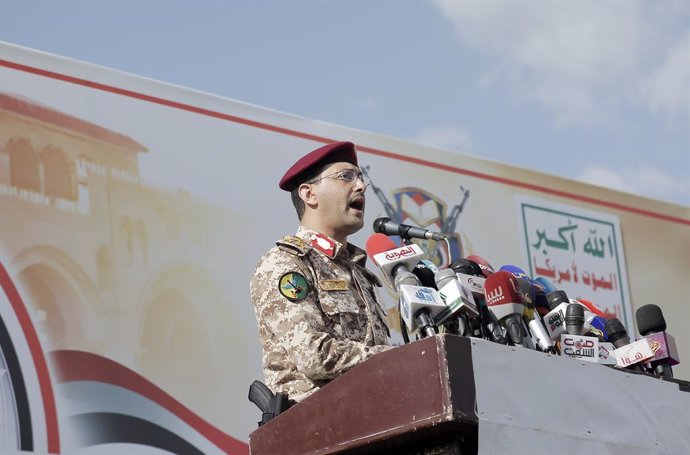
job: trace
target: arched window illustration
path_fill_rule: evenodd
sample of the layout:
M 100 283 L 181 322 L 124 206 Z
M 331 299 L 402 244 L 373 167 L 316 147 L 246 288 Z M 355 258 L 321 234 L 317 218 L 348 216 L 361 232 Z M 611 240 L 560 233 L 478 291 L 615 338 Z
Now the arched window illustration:
M 49 146 L 42 152 L 41 156 L 43 164 L 44 176 L 44 191 L 46 195 L 72 200 L 76 200 L 76 185 L 74 171 L 66 155 L 62 149 Z
M 10 181 L 11 185 L 21 188 L 37 192 L 41 192 L 41 180 L 40 161 L 31 144 L 27 139 L 20 139 L 10 142 L 9 148 L 10 168 Z

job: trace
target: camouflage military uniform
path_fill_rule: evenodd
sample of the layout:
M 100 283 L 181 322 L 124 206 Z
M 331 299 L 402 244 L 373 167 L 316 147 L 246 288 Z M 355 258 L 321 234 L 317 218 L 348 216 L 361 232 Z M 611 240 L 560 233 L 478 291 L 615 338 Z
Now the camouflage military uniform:
M 388 344 L 389 332 L 385 322 L 385 312 L 376 299 L 375 286 L 381 285 L 377 277 L 364 267 L 366 256 L 364 251 L 350 244 L 345 246 L 316 232 L 300 227 L 296 235 L 283 238 L 260 259 L 251 281 L 251 296 L 255 309 L 263 351 L 263 369 L 266 382 L 271 391 L 286 393 L 293 400 L 300 401 L 326 383 L 377 353 L 390 348 Z

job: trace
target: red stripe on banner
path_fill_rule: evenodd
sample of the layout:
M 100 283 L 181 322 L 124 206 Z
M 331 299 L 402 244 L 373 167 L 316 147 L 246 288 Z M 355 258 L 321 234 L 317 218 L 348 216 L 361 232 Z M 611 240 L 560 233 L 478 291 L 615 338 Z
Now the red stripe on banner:
M 636 208 L 617 203 L 611 202 L 558 190 L 542 186 L 500 177 L 447 165 L 421 159 L 409 157 L 403 157 L 397 154 L 367 147 L 357 146 L 358 150 L 364 152 L 384 157 L 398 159 L 420 165 L 465 175 L 525 189 L 531 190 L 562 197 L 616 209 L 676 223 L 684 224 L 690 226 L 690 219 L 681 218 Z
M 309 134 L 243 118 L 186 104 L 148 95 L 142 93 L 111 86 L 91 81 L 20 64 L 0 59 L 0 66 L 4 66 L 9 68 L 42 76 L 67 82 L 95 89 L 149 102 L 203 115 L 275 132 L 325 143 L 334 141 L 331 139 Z
M 25 337 L 32 356 L 33 362 L 36 369 L 45 415 L 48 453 L 60 454 L 60 440 L 56 406 L 54 393 L 46 359 L 37 334 L 25 305 L 4 266 L 0 262 L 0 283 L 16 315 Z
M 228 454 L 239 455 L 247 455 L 249 451 L 248 445 L 224 433 L 192 411 L 166 392 L 141 375 L 121 364 L 96 354 L 83 351 L 69 350 L 59 350 L 50 353 L 51 359 L 57 367 L 58 382 L 91 381 L 105 383 L 125 388 L 153 401 L 168 410 L 203 435 L 215 445 Z
M 186 111 L 283 134 L 323 143 L 334 142 L 334 139 L 318 136 L 218 112 L 141 93 L 66 75 L 5 60 L 0 60 L 0 66 L 88 87 Z M 543 193 L 629 212 L 639 215 L 690 226 L 690 220 L 616 203 L 566 192 L 542 186 L 500 177 L 421 159 L 406 156 L 396 153 L 368 147 L 358 147 L 359 151 L 379 156 L 473 177 L 511 186 L 535 191 Z

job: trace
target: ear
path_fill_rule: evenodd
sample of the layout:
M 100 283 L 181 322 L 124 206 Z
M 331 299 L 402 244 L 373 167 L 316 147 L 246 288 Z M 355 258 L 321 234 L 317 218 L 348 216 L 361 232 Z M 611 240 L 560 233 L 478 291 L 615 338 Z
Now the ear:
M 317 206 L 317 198 L 315 190 L 314 185 L 305 183 L 302 183 L 298 188 L 298 193 L 301 199 L 304 201 L 305 205 L 313 209 Z

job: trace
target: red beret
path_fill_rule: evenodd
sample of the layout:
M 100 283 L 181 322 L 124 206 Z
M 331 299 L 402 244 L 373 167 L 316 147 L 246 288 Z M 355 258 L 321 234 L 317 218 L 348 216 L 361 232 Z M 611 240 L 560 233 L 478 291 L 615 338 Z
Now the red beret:
M 344 141 L 325 145 L 307 154 L 301 158 L 286 171 L 279 183 L 280 190 L 291 191 L 303 182 L 304 177 L 312 169 L 316 167 L 331 163 L 340 162 L 347 162 L 358 166 L 354 143 L 350 142 Z

